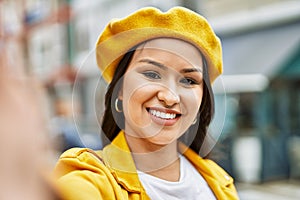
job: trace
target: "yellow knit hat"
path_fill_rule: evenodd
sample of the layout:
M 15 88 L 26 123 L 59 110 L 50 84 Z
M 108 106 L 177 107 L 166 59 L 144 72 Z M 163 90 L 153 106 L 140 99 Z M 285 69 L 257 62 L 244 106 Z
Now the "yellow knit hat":
M 96 55 L 97 63 L 102 73 L 103 78 L 110 84 L 116 68 L 123 55 L 133 47 L 143 42 L 151 39 L 164 37 L 181 39 L 195 45 L 202 53 L 207 61 L 210 80 L 212 82 L 221 74 L 223 69 L 222 64 L 222 49 L 220 39 L 215 34 L 207 20 L 198 14 L 186 8 L 180 7 L 175 7 L 164 13 L 156 8 L 148 7 L 141 9 L 122 19 L 113 19 L 105 28 L 101 35 L 100 35 L 96 44 Z

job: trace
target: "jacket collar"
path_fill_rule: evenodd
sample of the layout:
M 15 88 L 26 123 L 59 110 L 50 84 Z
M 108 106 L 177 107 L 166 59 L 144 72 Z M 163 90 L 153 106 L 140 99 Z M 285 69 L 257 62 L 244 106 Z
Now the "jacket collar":
M 192 150 L 182 143 L 179 143 L 179 152 L 183 154 L 195 167 L 198 171 L 205 179 L 210 186 L 212 187 L 212 185 L 219 187 L 226 187 L 231 184 L 233 183 L 233 179 L 220 167 L 214 162 L 211 160 L 202 158 L 196 153 Z
M 110 170 L 113 175 L 119 184 L 120 184 L 127 190 L 131 192 L 141 192 L 142 187 L 138 177 L 137 171 L 129 148 L 125 137 L 124 131 L 121 131 L 112 142 L 111 144 L 106 146 L 103 150 L 103 159 L 105 163 L 105 164 Z
M 141 192 L 141 188 L 143 188 L 139 180 L 136 168 L 129 148 L 125 136 L 124 131 L 121 131 L 113 141 L 110 145 L 106 146 L 103 150 L 103 159 L 106 165 L 110 170 L 113 175 L 119 184 L 121 184 L 127 191 L 134 192 Z M 179 152 L 183 154 L 195 167 L 208 183 L 212 189 L 217 188 L 221 189 L 233 183 L 233 179 L 223 170 L 211 160 L 201 158 L 199 155 L 182 143 L 177 144 L 179 148 Z

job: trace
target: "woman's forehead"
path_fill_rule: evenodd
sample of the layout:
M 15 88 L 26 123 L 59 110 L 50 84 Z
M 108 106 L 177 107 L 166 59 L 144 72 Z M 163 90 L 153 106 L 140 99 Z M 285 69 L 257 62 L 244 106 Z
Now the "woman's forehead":
M 151 52 L 155 52 L 156 50 L 160 52 L 165 52 L 173 54 L 179 57 L 194 66 L 197 66 L 202 67 L 202 56 L 198 48 L 197 48 L 193 45 L 189 43 L 179 39 L 169 38 L 159 38 L 151 40 L 150 40 L 144 43 L 137 47 L 138 54 L 142 54 L 149 51 L 146 50 L 151 50 Z M 149 55 L 149 53 L 146 54 Z

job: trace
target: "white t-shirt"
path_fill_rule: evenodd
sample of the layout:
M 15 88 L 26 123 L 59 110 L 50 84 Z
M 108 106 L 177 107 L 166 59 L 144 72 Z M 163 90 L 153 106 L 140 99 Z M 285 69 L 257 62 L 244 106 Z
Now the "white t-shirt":
M 180 155 L 180 177 L 179 181 L 175 182 L 167 181 L 145 173 L 138 171 L 139 178 L 147 193 L 151 200 L 180 200 L 178 199 L 185 200 L 217 200 L 203 177 L 201 175 L 194 167 L 184 156 Z

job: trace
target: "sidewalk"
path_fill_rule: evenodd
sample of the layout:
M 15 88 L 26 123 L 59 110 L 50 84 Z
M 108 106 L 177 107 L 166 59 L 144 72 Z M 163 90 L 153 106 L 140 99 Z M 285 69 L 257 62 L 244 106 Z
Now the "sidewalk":
M 299 200 L 300 198 L 300 180 L 287 180 L 283 181 L 279 181 L 271 182 L 260 184 L 250 184 L 238 183 L 236 184 L 239 195 L 241 200 Z

